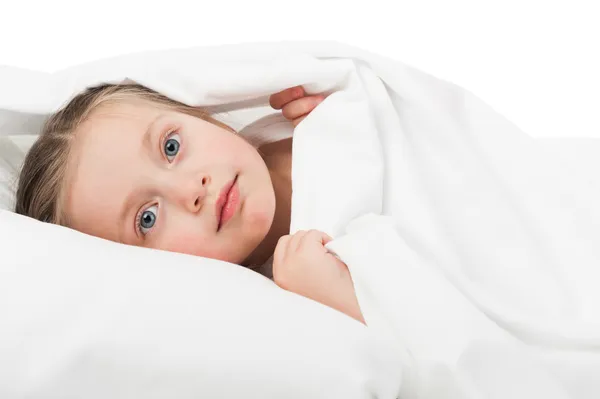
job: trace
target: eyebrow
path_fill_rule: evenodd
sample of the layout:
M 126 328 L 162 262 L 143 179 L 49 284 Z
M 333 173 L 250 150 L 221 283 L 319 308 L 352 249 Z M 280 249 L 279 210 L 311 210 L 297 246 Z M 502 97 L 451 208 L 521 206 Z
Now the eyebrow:
M 153 142 L 153 134 L 154 129 L 153 129 L 157 121 L 163 117 L 163 114 L 160 114 L 149 123 L 145 132 L 142 138 L 142 143 L 141 148 L 148 150 L 146 151 L 151 151 Z

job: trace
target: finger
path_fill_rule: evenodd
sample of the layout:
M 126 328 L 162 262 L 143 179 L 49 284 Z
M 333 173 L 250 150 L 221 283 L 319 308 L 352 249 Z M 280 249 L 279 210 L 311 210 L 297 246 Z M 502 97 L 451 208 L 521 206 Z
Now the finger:
M 301 245 L 308 245 L 312 244 L 317 243 L 322 247 L 325 243 L 326 237 L 328 237 L 326 234 L 318 230 L 312 229 L 314 230 L 310 230 L 303 236 Z
M 296 87 L 289 88 L 274 94 L 270 96 L 269 102 L 271 107 L 278 110 L 282 108 L 286 104 L 296 99 L 302 98 L 305 94 L 304 90 L 302 86 L 294 86 Z
M 289 242 L 292 237 L 288 235 L 280 237 L 277 243 L 273 256 L 273 264 L 282 264 L 287 255 L 288 250 L 289 246 Z
M 316 96 L 308 96 L 294 100 L 284 105 L 282 109 L 282 113 L 285 118 L 289 120 L 293 120 L 311 112 L 324 100 L 324 97 L 320 95 Z
M 298 250 L 301 242 L 303 238 L 307 233 L 307 231 L 301 230 L 300 230 L 293 235 L 291 240 L 290 241 L 288 251 L 291 254 L 296 253 Z
M 322 240 L 323 245 L 325 245 L 334 239 L 325 233 L 323 233 Z
M 353 281 L 348 266 L 340 259 L 335 254 L 329 253 L 325 255 L 328 257 L 333 264 L 335 264 L 340 277 L 347 279 L 351 282 Z
M 309 115 L 307 114 L 293 120 L 292 123 L 294 127 L 298 126 L 302 120 L 303 120 Z

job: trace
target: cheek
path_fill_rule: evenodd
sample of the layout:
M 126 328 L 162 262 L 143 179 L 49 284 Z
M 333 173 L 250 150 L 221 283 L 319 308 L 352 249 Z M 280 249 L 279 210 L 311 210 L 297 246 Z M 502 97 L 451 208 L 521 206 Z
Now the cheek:
M 214 237 L 203 232 L 197 229 L 198 226 L 191 226 L 183 227 L 175 229 L 163 233 L 160 238 L 159 248 L 167 251 L 181 253 L 203 257 L 220 259 L 219 252 Z
M 212 141 L 209 145 L 204 148 L 207 153 L 216 157 L 220 164 L 224 159 L 233 166 L 239 167 L 246 164 L 257 162 L 256 158 L 261 159 L 259 154 L 254 147 L 241 138 L 225 132 L 224 134 Z

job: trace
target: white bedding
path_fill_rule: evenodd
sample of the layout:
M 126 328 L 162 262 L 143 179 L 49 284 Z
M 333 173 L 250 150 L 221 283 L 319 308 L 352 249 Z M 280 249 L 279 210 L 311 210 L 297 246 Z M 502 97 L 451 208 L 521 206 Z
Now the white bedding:
M 600 278 L 600 189 L 598 144 L 596 140 L 564 139 L 565 146 L 546 140 L 533 140 L 470 92 L 397 62 L 339 43 L 302 42 L 229 46 L 146 53 L 98 62 L 42 77 L 25 87 L 15 74 L 0 72 L 0 109 L 20 112 L 6 119 L 14 125 L 26 115 L 50 113 L 87 84 L 129 78 L 187 103 L 234 110 L 251 105 L 265 105 L 269 94 L 301 83 L 310 93 L 325 91 L 330 94 L 294 131 L 292 230 L 318 228 L 336 238 L 328 246 L 349 265 L 360 305 L 371 332 L 394 343 L 403 372 L 366 384 L 374 388 L 358 397 L 390 397 L 391 387 L 399 385 L 401 398 L 597 398 L 600 394 L 600 292 L 597 288 Z M 21 222 L 12 217 L 3 219 L 16 229 Z M 20 271 L 4 267 L 15 282 Z M 20 256 L 9 250 L 9 261 Z M 94 247 L 95 238 L 81 244 Z
M 296 129 L 294 164 L 297 168 L 294 203 L 303 205 L 293 210 L 293 228 L 321 227 L 340 237 L 329 246 L 350 266 L 367 324 L 395 336 L 399 345 L 410 353 L 412 361 L 403 383 L 407 396 L 429 397 L 594 398 L 600 394 L 600 291 L 600 156 L 598 140 L 567 140 L 571 153 L 563 150 L 557 158 L 556 148 L 532 139 L 469 92 L 410 69 L 369 59 L 371 69 L 360 63 L 347 69 L 358 85 L 326 100 L 308 122 Z M 321 154 L 332 154 L 338 173 L 322 173 L 330 168 L 318 163 Z M 353 104 L 351 122 L 344 122 L 349 103 Z M 571 154 L 575 149 L 582 155 L 576 159 Z M 322 198 L 332 206 L 323 206 Z

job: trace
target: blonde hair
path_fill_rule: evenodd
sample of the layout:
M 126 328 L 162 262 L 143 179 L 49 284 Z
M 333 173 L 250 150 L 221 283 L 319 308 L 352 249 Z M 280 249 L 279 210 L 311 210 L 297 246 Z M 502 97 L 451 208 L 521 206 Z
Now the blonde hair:
M 164 108 L 200 118 L 235 133 L 232 128 L 213 118 L 204 110 L 175 101 L 146 87 L 136 84 L 105 84 L 94 87 L 90 87 L 76 96 L 63 108 L 49 118 L 44 125 L 41 134 L 27 154 L 19 176 L 16 197 L 15 212 L 41 221 L 68 226 L 68 221 L 65 213 L 64 204 L 67 169 L 76 131 L 99 107 L 111 104 L 143 100 Z

